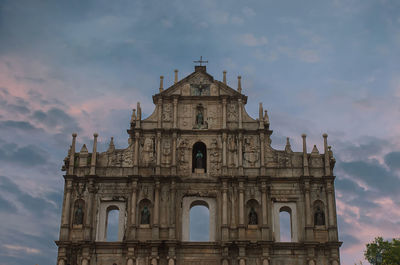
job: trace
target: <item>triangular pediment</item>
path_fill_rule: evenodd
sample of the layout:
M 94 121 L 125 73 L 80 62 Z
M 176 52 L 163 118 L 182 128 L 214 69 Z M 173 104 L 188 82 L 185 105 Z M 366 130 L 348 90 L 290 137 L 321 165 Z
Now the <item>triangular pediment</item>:
M 207 73 L 204 68 L 200 69 L 201 70 L 196 69 L 196 71 L 187 76 L 171 86 L 159 93 L 154 96 L 158 97 L 183 96 L 223 96 L 221 95 L 236 97 L 241 97 L 245 96 L 233 89 L 224 83 L 219 81 L 215 80 L 213 76 Z

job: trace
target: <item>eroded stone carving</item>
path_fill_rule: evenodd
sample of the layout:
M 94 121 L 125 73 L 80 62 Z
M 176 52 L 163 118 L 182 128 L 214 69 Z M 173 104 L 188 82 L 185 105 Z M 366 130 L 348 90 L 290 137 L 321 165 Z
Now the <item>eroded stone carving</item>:
M 163 164 L 168 165 L 170 164 L 171 160 L 171 140 L 169 139 L 164 139 L 163 143 L 162 152 L 162 160 Z
M 146 137 L 141 145 L 142 152 L 141 150 L 141 158 L 142 164 L 143 166 L 147 166 L 154 163 L 155 161 L 155 145 L 154 138 Z
M 228 121 L 233 122 L 233 121 L 237 121 L 238 117 L 238 112 L 237 105 L 236 103 L 232 103 L 227 105 L 227 117 Z
M 228 166 L 233 167 L 235 167 L 237 164 L 237 139 L 235 135 L 230 135 L 228 138 L 228 153 L 229 151 L 228 158 Z
M 172 104 L 170 103 L 165 103 L 167 104 L 163 104 L 163 108 L 162 119 L 163 121 L 167 122 L 171 121 L 172 113 Z
M 243 156 L 244 162 L 244 166 L 249 167 L 255 167 L 257 162 L 259 161 L 259 149 L 256 136 L 246 136 L 244 139 L 244 151 Z

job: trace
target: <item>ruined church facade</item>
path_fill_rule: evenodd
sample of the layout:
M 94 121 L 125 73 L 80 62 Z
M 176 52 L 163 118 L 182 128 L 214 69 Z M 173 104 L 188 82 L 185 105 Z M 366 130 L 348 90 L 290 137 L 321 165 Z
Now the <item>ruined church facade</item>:
M 227 85 L 225 71 L 222 82 L 214 79 L 206 70 L 206 66 L 196 66 L 193 73 L 179 81 L 175 70 L 175 83 L 165 90 L 161 76 L 159 92 L 153 96 L 155 111 L 148 117 L 143 119 L 140 104 L 133 111 L 128 131 L 128 146 L 124 149 L 116 149 L 111 138 L 108 150 L 100 153 L 97 149 L 97 134 L 94 134 L 93 149 L 90 153 L 84 144 L 78 153 L 76 149 L 76 134 L 73 134 L 72 144 L 64 161 L 65 179 L 64 193 L 58 250 L 57 265 L 282 265 L 340 265 L 338 236 L 333 171 L 335 160 L 327 142 L 327 134 L 323 135 L 324 149 L 321 154 L 315 146 L 311 152 L 307 152 L 306 135 L 302 135 L 303 141 L 303 151 L 293 152 L 288 138 L 285 150 L 277 150 L 271 147 L 269 116 L 260 103 L 258 119 L 254 119 L 247 114 L 245 108 L 247 97 L 242 92 L 240 76 L 235 90 Z M 190 240 L 190 209 L 199 204 L 209 209 L 209 221 L 208 242 L 195 242 Z M 107 238 L 108 216 L 111 210 L 119 210 L 117 240 L 111 241 Z M 285 241 L 280 236 L 280 212 L 287 212 L 290 217 L 290 239 Z

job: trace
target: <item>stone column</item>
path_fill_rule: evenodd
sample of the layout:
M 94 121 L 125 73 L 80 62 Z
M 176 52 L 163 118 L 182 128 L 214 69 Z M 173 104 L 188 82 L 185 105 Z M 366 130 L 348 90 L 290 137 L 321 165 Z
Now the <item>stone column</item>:
M 176 195 L 176 185 L 175 180 L 172 180 L 171 183 L 170 197 L 170 201 L 169 206 L 170 206 L 169 213 L 169 221 L 170 225 L 169 232 L 169 239 L 175 239 L 175 225 L 176 209 L 175 205 Z
M 92 236 L 91 234 L 93 222 L 92 220 L 93 214 L 94 194 L 95 196 L 96 189 L 95 187 L 93 178 L 92 177 L 89 181 L 88 191 L 89 193 L 87 204 L 86 217 L 85 231 L 85 235 L 84 237 L 86 241 L 90 241 L 92 240 Z
M 159 175 L 161 170 L 160 168 L 161 164 L 161 132 L 157 132 L 157 144 L 156 153 L 157 151 L 156 158 L 156 175 Z
M 98 135 L 99 134 L 95 133 L 92 135 L 94 136 L 93 147 L 91 162 L 90 173 L 90 175 L 94 175 L 97 173 L 95 172 L 96 166 L 97 150 L 97 139 Z
M 62 223 L 60 231 L 60 240 L 68 240 L 69 238 L 70 218 L 70 214 L 71 208 L 70 210 L 71 200 L 72 184 L 72 180 L 70 179 L 65 179 L 64 197 L 64 201 L 63 206 L 64 204 L 62 215 Z
M 72 138 L 72 143 L 70 151 L 69 166 L 68 171 L 68 175 L 73 175 L 74 173 L 75 155 L 75 150 L 76 140 L 77 134 L 75 133 L 72 134 L 73 140 Z
M 227 100 L 228 99 L 224 98 L 222 100 L 222 113 L 223 123 L 222 128 L 225 129 L 226 129 L 227 125 Z
M 135 132 L 134 152 L 134 174 L 137 175 L 138 173 L 139 155 L 139 148 L 140 134 L 139 132 Z
M 335 212 L 336 211 L 334 194 L 334 190 L 332 180 L 328 180 L 326 184 L 327 197 L 328 209 L 328 227 L 329 241 L 337 241 L 338 239 L 337 228 Z
M 260 163 L 261 169 L 260 175 L 264 176 L 266 174 L 265 163 L 265 153 L 264 149 L 265 145 L 265 136 L 264 132 L 260 132 L 260 151 L 261 155 L 260 156 Z
M 162 99 L 160 98 L 158 99 L 157 108 L 157 128 L 161 128 L 162 127 L 161 123 L 162 119 L 161 120 L 162 116 Z
M 127 263 L 125 264 L 130 265 L 134 265 L 134 260 L 132 258 L 128 258 L 127 261 Z
M 240 181 L 239 182 L 239 239 L 244 239 L 245 237 L 245 229 L 244 210 L 244 184 L 242 180 Z
M 239 175 L 243 175 L 243 150 L 242 152 L 243 144 L 243 137 L 242 132 L 239 132 L 238 137 L 238 161 L 239 171 Z
M 231 229 L 236 229 L 236 207 L 235 188 L 232 184 L 231 204 Z
M 222 162 L 223 170 L 225 170 L 226 172 L 227 162 L 227 134 L 228 133 L 224 132 L 222 134 Z M 226 173 L 225 171 L 224 173 Z
M 176 156 L 177 140 L 177 133 L 175 132 L 173 132 L 172 139 L 172 163 L 171 174 L 174 175 L 175 175 L 177 171 L 176 167 L 177 165 L 176 160 Z
M 330 159 L 327 144 L 327 139 L 328 135 L 325 133 L 323 134 L 324 142 L 324 156 L 325 172 L 325 176 L 331 176 L 330 163 Z
M 228 208 L 227 193 L 228 189 L 227 184 L 227 180 L 223 180 L 222 185 L 222 239 L 223 241 L 227 241 L 229 239 L 228 228 Z
M 238 111 L 239 121 L 238 119 L 239 125 L 239 129 L 242 129 L 243 128 L 242 123 L 242 100 L 240 97 L 238 100 Z
M 262 181 L 261 186 L 261 190 L 262 196 L 261 200 L 262 212 L 262 230 L 261 228 L 262 236 L 262 240 L 268 240 L 269 238 L 269 228 L 268 209 L 268 202 L 267 183 L 264 181 Z
M 153 240 L 159 238 L 159 203 L 160 197 L 159 199 L 160 187 L 160 182 L 157 180 L 155 184 L 155 188 L 154 203 L 153 223 L 152 236 Z
M 132 239 L 132 240 L 136 238 L 136 223 L 137 217 L 136 219 L 137 213 L 137 180 L 133 180 L 131 185 L 132 185 L 131 195 L 130 202 L 131 207 L 130 224 L 131 225 L 130 230 L 130 239 Z
M 173 101 L 173 127 L 174 129 L 177 128 L 177 110 L 178 98 L 174 98 Z
M 304 192 L 305 207 L 306 227 L 305 226 L 306 232 L 306 240 L 310 240 L 309 241 L 313 240 L 313 231 L 312 218 L 312 214 L 310 198 L 310 184 L 308 180 L 304 182 L 304 188 L 305 194 Z
M 83 258 L 81 264 L 84 265 L 88 265 L 89 263 L 87 259 L 85 258 Z
M 307 152 L 306 139 L 306 134 L 302 134 L 303 142 L 303 163 L 304 173 L 303 171 L 304 176 L 309 176 L 308 158 Z

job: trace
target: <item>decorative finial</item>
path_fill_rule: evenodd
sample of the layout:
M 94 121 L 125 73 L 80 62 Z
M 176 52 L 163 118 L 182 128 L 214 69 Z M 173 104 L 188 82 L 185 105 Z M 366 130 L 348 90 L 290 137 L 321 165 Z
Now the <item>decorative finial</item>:
M 136 109 L 132 109 L 131 122 L 130 120 L 131 125 L 134 125 L 136 122 Z
M 111 152 L 115 150 L 115 146 L 113 141 L 113 137 L 111 137 L 111 138 L 108 149 L 108 150 L 106 151 Z
M 82 149 L 81 147 L 80 153 L 88 153 L 88 150 L 85 144 L 83 144 Z
M 264 112 L 264 123 L 266 124 L 270 124 L 269 117 L 266 109 Z
M 98 137 L 98 133 L 94 133 L 93 135 L 96 139 Z
M 160 76 L 160 85 L 159 92 L 162 92 L 163 90 L 163 81 L 164 77 L 162 76 Z
M 238 86 L 237 90 L 240 94 L 242 90 L 241 83 L 241 76 L 238 76 Z
M 285 151 L 289 153 L 290 152 L 292 152 L 290 141 L 288 136 L 286 139 L 286 142 Z
M 316 145 L 314 145 L 311 153 L 312 156 L 318 156 L 319 155 L 319 151 Z
M 176 69 L 174 70 L 175 74 L 175 78 L 174 83 L 176 84 L 178 81 L 178 70 Z
M 223 82 L 226 86 L 227 82 L 226 79 L 226 75 L 227 71 L 225 69 L 223 72 Z

